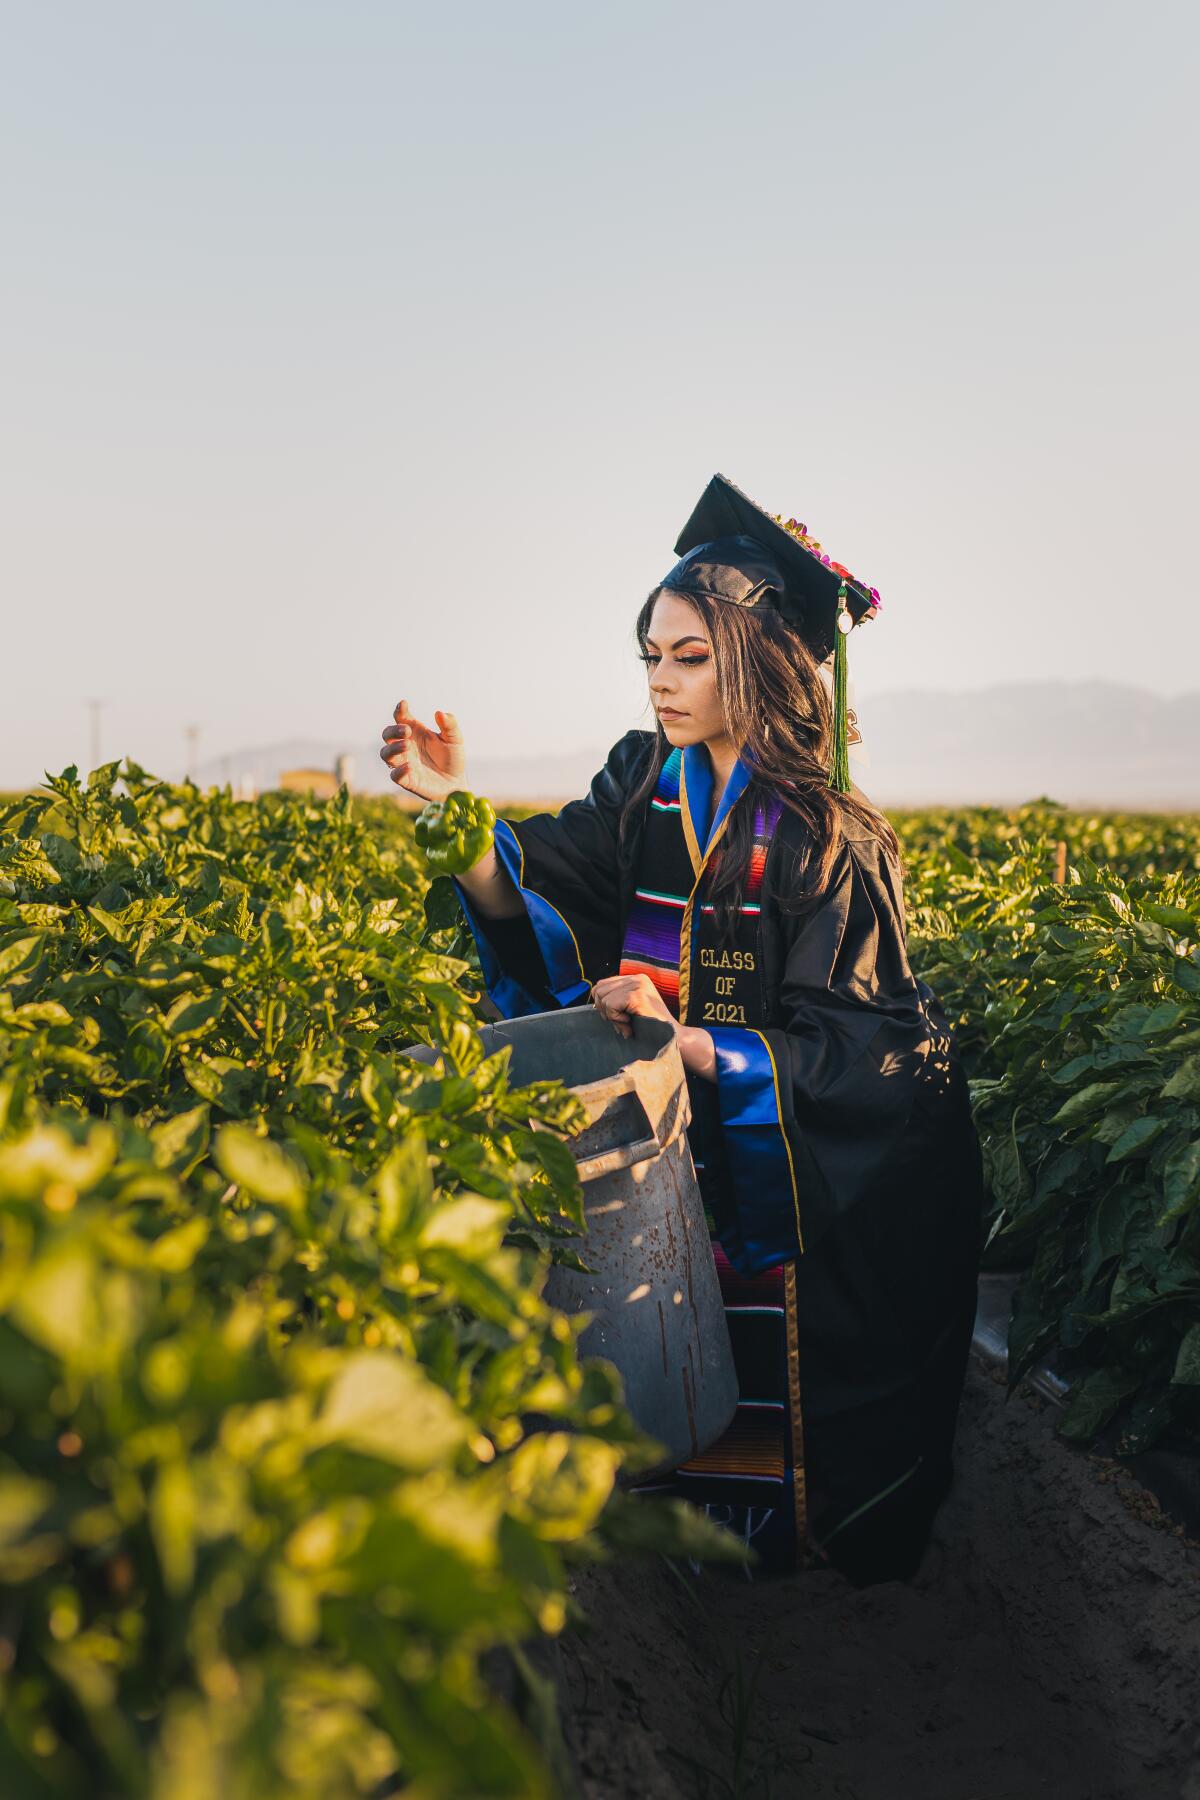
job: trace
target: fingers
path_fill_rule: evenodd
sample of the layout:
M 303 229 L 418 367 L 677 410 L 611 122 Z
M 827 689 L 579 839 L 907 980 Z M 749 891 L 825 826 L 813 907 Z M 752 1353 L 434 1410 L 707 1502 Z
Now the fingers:
M 657 997 L 657 991 L 648 976 L 642 973 L 621 975 L 603 978 L 593 985 L 592 991 L 593 999 L 606 1001 L 610 1004 L 627 1004 L 640 998 L 652 1000 Z
M 625 1039 L 632 1037 L 632 1026 L 623 1008 L 620 990 L 624 984 L 623 977 L 606 978 L 592 987 L 591 998 L 596 1011 L 603 1018 Z
M 388 768 L 391 780 L 399 786 L 409 787 L 414 778 L 414 754 L 413 735 L 410 727 L 393 725 L 385 728 L 379 757 Z
M 434 717 L 441 737 L 447 744 L 458 744 L 462 742 L 462 735 L 455 715 L 441 710 L 435 710 Z
M 598 1012 L 626 1039 L 633 1035 L 632 1018 L 640 1016 L 666 1016 L 661 1000 L 648 977 L 638 974 L 607 977 L 593 985 L 591 992 L 592 1002 Z
M 396 723 L 385 726 L 382 733 L 383 745 L 379 753 L 382 760 L 390 767 L 396 767 L 395 758 L 411 753 L 415 745 L 417 722 L 413 719 L 406 700 L 401 700 L 393 710 Z

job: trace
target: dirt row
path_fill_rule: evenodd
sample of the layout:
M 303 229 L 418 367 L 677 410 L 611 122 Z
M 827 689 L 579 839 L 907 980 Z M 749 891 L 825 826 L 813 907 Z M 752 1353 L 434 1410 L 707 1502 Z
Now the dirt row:
M 1161 1514 L 1152 1499 L 1117 1466 L 1073 1450 L 1054 1436 L 1054 1411 L 1026 1392 L 1006 1402 L 1002 1376 L 976 1364 L 968 1379 L 959 1432 L 956 1482 L 916 1580 L 858 1591 L 824 1570 L 771 1581 L 660 1564 L 586 1570 L 575 1586 L 591 1625 L 564 1642 L 558 1675 L 578 1791 L 590 1800 L 786 1800 L 1038 1800 L 1200 1800 L 1200 1550 Z

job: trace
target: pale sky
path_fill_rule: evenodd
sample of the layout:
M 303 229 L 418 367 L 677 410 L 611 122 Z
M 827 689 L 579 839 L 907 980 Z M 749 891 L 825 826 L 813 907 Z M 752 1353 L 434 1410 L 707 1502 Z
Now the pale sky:
M 858 693 L 1047 678 L 1125 680 L 1168 693 L 1200 686 L 1200 628 L 1194 571 L 1197 389 L 1196 91 L 1200 12 L 1190 0 L 768 3 L 336 0 L 0 0 L 0 374 L 0 577 L 4 605 L 0 786 L 88 756 L 87 699 L 104 700 L 102 749 L 178 774 L 192 722 L 207 757 L 289 736 L 367 744 L 399 698 L 454 708 L 481 756 L 606 745 L 640 715 L 630 624 L 708 476 L 720 469 L 770 510 L 795 515 L 884 597 L 881 617 L 850 644 Z

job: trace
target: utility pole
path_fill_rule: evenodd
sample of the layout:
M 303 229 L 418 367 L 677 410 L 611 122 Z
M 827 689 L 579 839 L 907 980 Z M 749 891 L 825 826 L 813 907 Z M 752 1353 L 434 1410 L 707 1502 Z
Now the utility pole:
M 103 699 L 90 699 L 85 702 L 90 714 L 90 727 L 89 738 L 90 756 L 89 769 L 94 769 L 99 766 L 101 758 L 100 714 L 106 703 Z
M 194 781 L 195 775 L 197 751 L 201 727 L 197 724 L 191 724 L 185 727 L 185 738 L 187 742 L 187 758 L 184 779 Z

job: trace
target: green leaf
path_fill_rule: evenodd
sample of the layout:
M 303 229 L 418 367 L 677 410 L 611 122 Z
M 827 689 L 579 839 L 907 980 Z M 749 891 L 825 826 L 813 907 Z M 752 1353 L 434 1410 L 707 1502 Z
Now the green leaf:
M 170 1461 L 160 1471 L 151 1496 L 149 1518 L 167 1593 L 179 1597 L 191 1586 L 194 1574 L 197 1525 L 197 1496 L 190 1471 L 184 1461 Z
M 1197 930 L 1197 922 L 1185 909 L 1175 906 L 1149 902 L 1144 904 L 1143 910 L 1154 921 L 1179 935 L 1195 935 Z
M 1049 1079 L 1057 1085 L 1071 1086 L 1081 1074 L 1091 1071 L 1095 1066 L 1095 1054 L 1089 1053 L 1074 1057 L 1060 1068 L 1049 1070 Z
M 183 1073 L 188 1084 L 201 1098 L 236 1116 L 244 1114 L 252 1097 L 255 1085 L 254 1072 L 236 1058 L 213 1056 L 206 1059 L 183 1056 L 182 1061 Z
M 1177 1218 L 1190 1209 L 1200 1194 L 1200 1138 L 1181 1145 L 1169 1155 L 1163 1170 L 1163 1196 L 1165 1204 L 1157 1222 L 1161 1225 Z
M 1179 1385 L 1200 1386 L 1200 1321 L 1191 1325 L 1180 1342 L 1171 1382 Z
M 1167 1120 L 1153 1116 L 1148 1116 L 1136 1120 L 1125 1128 L 1109 1152 L 1107 1162 L 1111 1164 L 1124 1161 L 1148 1147 L 1167 1125 Z
M 37 933 L 12 942 L 0 950 L 0 981 L 7 981 L 11 976 L 23 971 L 40 957 L 45 940 L 45 933 Z
M 94 1264 L 81 1245 L 67 1244 L 63 1249 L 38 1261 L 25 1275 L 13 1305 L 13 1315 L 22 1329 L 34 1340 L 64 1359 L 74 1358 L 91 1345 L 96 1326 L 95 1315 L 96 1290 Z
M 106 796 L 110 794 L 120 772 L 120 759 L 97 766 L 87 777 L 87 786 L 90 794 L 100 793 Z
M 1141 1379 L 1140 1373 L 1119 1369 L 1100 1368 L 1072 1388 L 1068 1403 L 1060 1424 L 1061 1434 L 1073 1442 L 1084 1442 L 1091 1440 L 1113 1416 L 1126 1399 L 1138 1389 Z
M 569 1145 L 548 1133 L 539 1131 L 531 1134 L 527 1140 L 534 1154 L 546 1172 L 557 1195 L 567 1201 L 576 1200 L 581 1190 L 575 1156 Z
M 0 1193 L 23 1199 L 39 1198 L 51 1183 L 58 1183 L 77 1192 L 87 1191 L 94 1186 L 114 1163 L 118 1147 L 115 1133 L 109 1125 L 98 1122 L 89 1126 L 81 1142 L 76 1142 L 63 1130 L 50 1125 L 36 1125 L 15 1141 L 0 1148 Z
M 1193 1055 L 1184 1061 L 1162 1088 L 1161 1092 L 1163 1099 L 1200 1100 L 1200 1055 Z
M 1138 1121 L 1141 1115 L 1140 1108 L 1131 1104 L 1115 1105 L 1094 1123 L 1091 1135 L 1096 1143 L 1110 1147 L 1118 1142 L 1130 1126 Z
M 482 1260 L 499 1248 L 512 1208 L 506 1203 L 484 1199 L 476 1195 L 464 1195 L 444 1202 L 431 1212 L 419 1234 L 422 1245 L 450 1247 L 469 1257 Z
M 463 915 L 456 888 L 450 875 L 438 875 L 430 884 L 424 897 L 424 911 L 427 927 L 432 931 L 456 930 L 463 922 Z
M 160 1075 L 171 1052 L 171 1042 L 164 1029 L 155 1019 L 141 1018 L 131 1024 L 121 1044 L 120 1063 L 122 1072 L 130 1081 L 153 1081 Z
M 615 1446 L 600 1441 L 558 1433 L 537 1434 L 516 1449 L 496 1473 L 506 1482 L 511 1502 L 519 1515 L 531 1519 L 540 1536 L 555 1541 L 574 1539 L 592 1528 L 612 1490 L 620 1455 Z
M 123 884 L 118 881 L 112 881 L 103 886 L 93 897 L 92 905 L 108 914 L 120 913 L 131 905 L 133 898 Z
M 380 1169 L 376 1183 L 380 1206 L 379 1229 L 380 1241 L 386 1244 L 425 1212 L 433 1197 L 433 1181 L 427 1142 L 421 1129 L 414 1127 L 409 1129 L 391 1151 Z
M 51 1483 L 14 1472 L 0 1475 L 0 1547 L 6 1548 L 20 1541 L 28 1531 L 47 1511 L 54 1500 L 55 1490 Z
M 129 942 L 135 928 L 132 924 L 127 924 L 106 909 L 94 903 L 87 909 L 90 916 L 113 941 L 123 946 Z
M 1154 1444 L 1171 1423 L 1180 1396 L 1169 1385 L 1141 1390 L 1132 1405 L 1126 1425 L 1118 1440 L 1117 1451 L 1119 1456 L 1132 1456 L 1140 1454 Z
M 208 1219 L 197 1216 L 162 1234 L 153 1242 L 149 1257 L 151 1265 L 165 1273 L 180 1274 L 190 1268 L 210 1235 Z
M 56 833 L 51 832 L 42 835 L 40 842 L 47 859 L 60 877 L 71 877 L 79 871 L 81 864 L 80 852 L 76 844 Z
M 1131 1222 L 1139 1215 L 1144 1204 L 1142 1191 L 1119 1185 L 1110 1187 L 1092 1209 L 1088 1220 L 1086 1238 L 1086 1253 L 1080 1273 L 1080 1287 L 1085 1294 L 1090 1290 L 1104 1263 L 1121 1253 Z
M 414 1364 L 397 1355 L 380 1351 L 351 1354 L 331 1384 L 310 1438 L 314 1446 L 340 1445 L 410 1471 L 429 1470 L 453 1456 L 469 1438 L 471 1427 L 447 1395 Z
M 282 1148 L 241 1125 L 223 1125 L 217 1135 L 214 1154 L 217 1164 L 227 1178 L 256 1198 L 291 1211 L 300 1210 L 304 1205 L 305 1183 L 301 1170 Z
M 1140 1036 L 1145 1037 L 1156 1036 L 1175 1028 L 1181 1020 L 1188 1016 L 1188 1008 L 1173 1002 L 1161 1002 L 1152 1009 L 1140 1028 Z
M 1016 1132 L 1017 1119 L 1014 1113 L 1011 1131 L 998 1140 L 989 1143 L 988 1168 L 992 1191 L 998 1204 L 1008 1212 L 1013 1211 L 1030 1192 L 1032 1184 L 1020 1150 Z
M 189 1174 L 203 1156 L 208 1145 L 210 1110 L 208 1104 L 202 1104 L 156 1125 L 150 1132 L 155 1167 L 182 1178 Z
M 746 1565 L 751 1561 L 742 1539 L 710 1520 L 702 1509 L 683 1500 L 656 1497 L 649 1506 L 639 1495 L 613 1494 L 598 1527 L 606 1543 L 624 1555 L 686 1557 L 705 1562 Z
M 1102 1112 L 1111 1096 L 1116 1092 L 1121 1084 L 1111 1081 L 1103 1081 L 1089 1084 L 1074 1094 L 1052 1115 L 1051 1123 L 1069 1125 L 1079 1123 Z
M 55 1001 L 27 1002 L 15 1008 L 12 1015 L 12 1023 L 17 1027 L 28 1028 L 70 1025 L 73 1021 L 71 1013 L 60 1003 Z
M 184 994 L 175 1001 L 166 1015 L 165 1026 L 172 1037 L 178 1039 L 198 1037 L 208 1031 L 225 1010 L 225 995 L 219 991 L 199 996 Z

